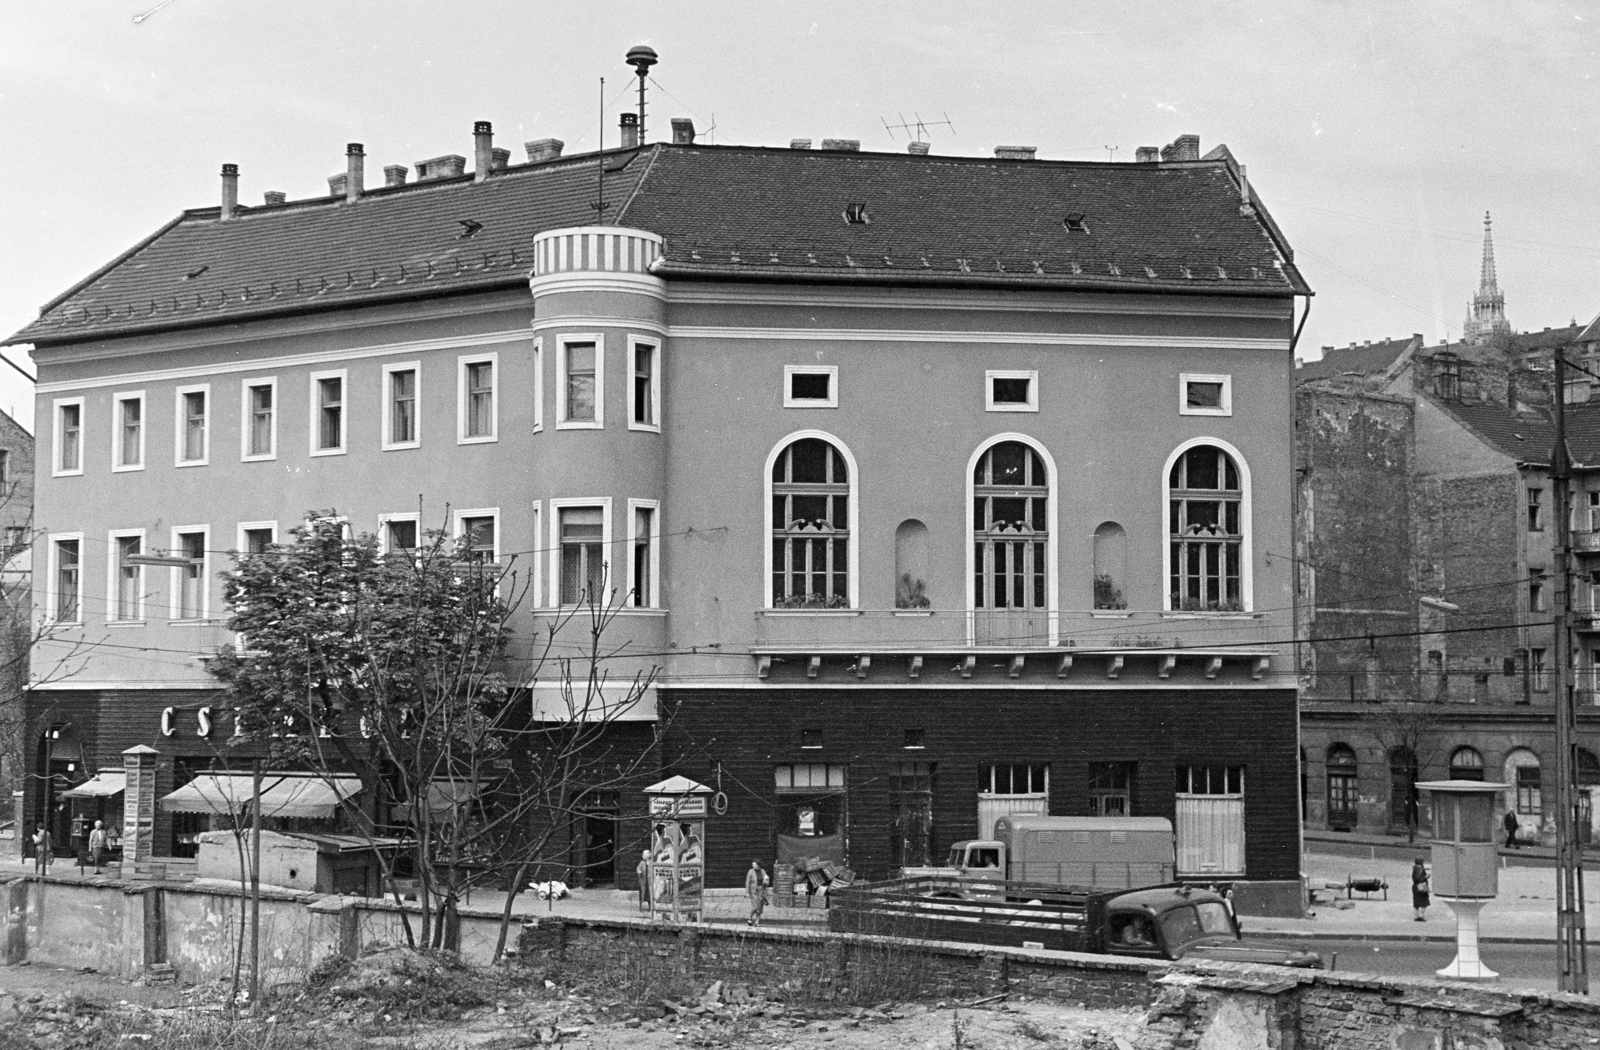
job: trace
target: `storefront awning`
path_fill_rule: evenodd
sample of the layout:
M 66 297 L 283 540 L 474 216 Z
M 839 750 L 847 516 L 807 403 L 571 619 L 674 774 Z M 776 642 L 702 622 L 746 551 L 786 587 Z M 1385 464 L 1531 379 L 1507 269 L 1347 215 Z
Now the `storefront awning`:
M 333 815 L 341 799 L 349 798 L 361 790 L 361 781 L 354 777 L 322 778 L 310 775 L 267 772 L 262 777 L 261 809 L 263 816 L 325 818 Z M 188 784 L 160 799 L 160 808 L 168 812 L 185 812 L 219 814 L 236 814 L 253 804 L 253 777 L 248 774 L 202 774 Z
M 72 799 L 96 799 L 109 797 L 122 793 L 126 786 L 126 774 L 122 771 L 103 771 L 84 783 L 62 793 L 61 797 Z

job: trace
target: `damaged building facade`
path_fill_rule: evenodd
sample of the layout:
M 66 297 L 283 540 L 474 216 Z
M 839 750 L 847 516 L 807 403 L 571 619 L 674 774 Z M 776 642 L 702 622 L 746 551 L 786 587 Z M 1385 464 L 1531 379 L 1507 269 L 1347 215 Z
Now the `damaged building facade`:
M 1461 341 L 1427 346 L 1421 336 L 1324 350 L 1323 359 L 1297 367 L 1295 398 L 1297 547 L 1304 805 L 1308 827 L 1381 832 L 1427 827 L 1429 816 L 1413 785 L 1420 779 L 1490 779 L 1512 785 L 1499 804 L 1516 814 L 1526 840 L 1553 842 L 1554 700 L 1552 604 L 1557 583 L 1550 462 L 1554 445 L 1552 360 L 1557 351 L 1589 372 L 1600 373 L 1600 331 L 1591 324 L 1515 334 L 1506 319 L 1487 227 L 1482 274 Z M 1579 779 L 1586 805 L 1600 785 L 1600 592 L 1585 576 L 1600 565 L 1600 382 L 1574 369 L 1567 385 L 1568 444 L 1575 460 L 1572 526 L 1577 578 L 1572 599 L 1579 709 Z
M 229 639 L 218 579 L 231 551 L 282 538 L 309 509 L 335 507 L 359 531 L 383 530 L 395 542 L 442 521 L 530 575 L 532 591 L 517 628 L 531 638 L 598 588 L 625 606 L 606 636 L 608 681 L 657 672 L 620 744 L 659 747 L 661 776 L 681 774 L 714 789 L 706 846 L 708 884 L 738 886 L 748 865 L 823 856 L 868 877 L 936 858 L 1009 812 L 1162 816 L 1175 822 L 1180 875 L 1238 882 L 1242 906 L 1290 912 L 1300 905 L 1289 449 L 1294 300 L 1309 293 L 1284 239 L 1225 147 L 1202 156 L 1193 135 L 1127 163 L 1062 163 L 1006 146 L 987 159 L 865 152 L 845 139 L 782 149 L 697 145 L 688 121 L 674 121 L 674 141 L 571 157 L 546 140 L 513 166 L 478 125 L 475 170 L 443 157 L 367 190 L 358 144 L 328 197 L 239 206 L 236 170 L 224 169 L 222 207 L 192 210 L 52 303 L 14 342 L 32 342 L 40 370 L 39 609 L 57 641 L 40 655 L 75 666 L 33 690 L 30 729 L 46 773 L 71 760 L 81 776 L 116 770 L 130 746 L 152 747 L 158 795 L 237 756 L 217 747 L 227 714 L 203 660 Z M 576 879 L 630 885 L 645 826 L 642 798 L 622 797 L 578 815 L 569 861 Z M 151 569 L 126 559 L 149 549 L 188 554 L 193 568 Z M 191 829 L 158 815 L 157 850 L 179 851 Z M 44 779 L 26 802 L 30 820 L 59 812 Z M 526 682 L 537 703 L 560 686 L 548 678 Z M 580 653 L 583 638 L 557 637 L 557 654 Z

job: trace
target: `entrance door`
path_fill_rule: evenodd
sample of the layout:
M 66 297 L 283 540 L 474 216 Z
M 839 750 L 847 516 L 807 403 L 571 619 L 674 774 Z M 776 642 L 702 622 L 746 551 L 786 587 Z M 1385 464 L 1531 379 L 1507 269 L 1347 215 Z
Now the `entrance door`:
M 615 856 L 617 837 L 617 813 L 613 811 L 592 811 L 581 814 L 575 838 L 575 873 L 578 877 L 577 884 L 585 886 L 611 885 L 615 883 Z

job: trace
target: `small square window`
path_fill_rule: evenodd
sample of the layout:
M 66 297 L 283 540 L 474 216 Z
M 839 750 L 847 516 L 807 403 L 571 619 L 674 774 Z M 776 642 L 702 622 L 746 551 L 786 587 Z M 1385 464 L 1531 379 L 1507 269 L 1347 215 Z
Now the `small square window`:
M 801 749 L 819 749 L 823 746 L 822 729 L 801 729 Z
M 838 406 L 838 371 L 836 366 L 785 366 L 784 407 L 805 408 L 834 408 Z
M 914 729 L 904 729 L 904 748 L 909 749 L 921 749 L 925 748 L 925 730 L 920 728 Z
M 1180 414 L 1189 415 L 1231 416 L 1231 376 L 1211 374 L 1182 374 L 1180 378 L 1179 405 Z
M 986 372 L 986 410 L 991 411 L 1038 412 L 1038 371 L 1019 371 L 991 370 Z

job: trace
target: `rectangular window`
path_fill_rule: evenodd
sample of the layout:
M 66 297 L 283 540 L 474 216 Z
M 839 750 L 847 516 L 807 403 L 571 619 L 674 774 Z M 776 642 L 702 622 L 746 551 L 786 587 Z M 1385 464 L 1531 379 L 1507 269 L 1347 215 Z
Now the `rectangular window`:
M 597 336 L 560 341 L 559 374 L 560 391 L 558 427 L 597 428 L 603 425 L 603 344 Z
M 649 608 L 659 606 L 657 591 L 658 567 L 656 552 L 659 540 L 658 504 L 629 500 L 631 516 L 629 541 L 631 552 L 629 587 L 630 604 L 636 607 Z
M 1176 810 L 1177 872 L 1189 875 L 1235 875 L 1244 873 L 1245 828 L 1244 821 L 1243 766 L 1207 765 L 1179 765 L 1176 769 Z
M 838 370 L 836 366 L 792 366 L 785 366 L 784 377 L 783 403 L 785 408 L 838 408 Z
M 176 431 L 176 463 L 180 466 L 194 466 L 207 464 L 209 456 L 209 385 L 191 387 L 181 387 L 176 390 L 176 408 L 177 412 Z
M 143 392 L 116 395 L 114 399 L 115 428 L 113 438 L 115 445 L 113 451 L 113 471 L 139 470 L 144 468 L 144 397 Z
M 920 728 L 914 729 L 904 729 L 903 745 L 904 749 L 926 749 L 926 737 L 925 730 Z
M 55 401 L 55 452 L 53 473 L 57 476 L 68 475 L 81 475 L 83 471 L 82 450 L 84 399 L 80 398 Z
M 496 371 L 497 355 L 490 355 L 460 359 L 458 381 L 460 396 L 458 428 L 458 442 L 493 442 L 497 437 Z
M 329 373 L 315 373 L 310 377 L 312 402 L 311 425 L 312 455 L 342 454 L 346 451 L 347 418 L 345 410 L 345 391 L 347 376 L 344 371 Z
M 238 549 L 247 554 L 256 555 L 266 553 L 275 542 L 276 523 L 246 523 L 240 525 L 240 540 Z
M 172 548 L 174 554 L 189 561 L 186 566 L 172 569 L 171 617 L 175 620 L 188 621 L 204 619 L 207 615 L 207 545 L 208 529 L 174 529 Z
M 606 566 L 604 556 L 604 508 L 600 506 L 570 506 L 558 508 L 557 516 L 559 531 L 560 579 L 559 602 L 563 605 L 576 605 L 591 601 L 601 605 L 605 603 L 604 587 Z
M 800 748 L 805 749 L 819 749 L 823 747 L 823 731 L 819 728 L 801 729 L 800 736 Z
M 650 430 L 659 432 L 659 418 L 658 345 L 630 338 L 629 342 L 632 361 L 632 385 L 630 389 L 630 428 Z
M 130 533 L 112 533 L 110 539 L 111 576 L 110 620 L 114 622 L 138 622 L 143 620 L 143 601 L 144 589 L 143 566 L 130 562 L 129 558 L 143 554 L 143 530 Z
M 1221 374 L 1180 374 L 1179 411 L 1184 415 L 1231 416 L 1231 375 Z
M 846 804 L 847 765 L 839 764 L 804 763 L 775 766 L 775 792 L 779 797 L 773 809 L 780 848 L 798 849 L 803 855 L 831 848 L 843 849 L 843 833 L 847 823 Z M 804 842 L 785 842 L 786 838 L 809 840 Z M 832 838 L 833 842 L 816 841 Z
M 775 767 L 775 788 L 779 793 L 796 792 L 840 791 L 846 788 L 846 766 L 842 764 L 803 763 L 792 765 L 782 765 Z
M 532 353 L 533 381 L 532 428 L 534 432 L 542 431 L 544 382 L 543 365 L 543 339 L 536 339 L 533 344 Z
M 935 767 L 931 762 L 903 762 L 897 764 L 895 772 L 889 776 L 890 842 L 890 862 L 892 867 L 925 866 L 933 863 L 933 802 Z
M 1531 681 L 1531 688 L 1536 691 L 1547 691 L 1549 687 L 1547 671 L 1546 648 L 1530 648 L 1528 652 L 1529 656 L 1529 674 Z
M 1587 530 L 1593 532 L 1600 532 L 1600 490 L 1587 492 L 1588 509 Z
M 1546 611 L 1545 574 L 1542 569 L 1529 569 L 1528 598 L 1528 608 L 1530 612 Z
M 1543 531 L 1544 527 L 1543 500 L 1543 490 L 1538 488 L 1529 488 L 1527 492 L 1527 527 L 1529 531 Z
M 1133 815 L 1132 799 L 1135 774 L 1137 762 L 1092 762 L 1088 763 L 1090 816 L 1124 817 Z
M 494 562 L 497 558 L 497 524 L 498 510 L 469 510 L 458 512 L 456 518 L 456 534 L 464 541 L 465 555 L 469 561 L 484 563 Z
M 385 553 L 404 552 L 413 552 L 417 549 L 419 532 L 417 516 L 413 515 L 394 515 L 382 517 L 382 549 Z
M 986 410 L 994 412 L 1038 412 L 1038 372 L 1030 370 L 988 370 L 986 374 L 985 388 L 986 396 Z
M 10 462 L 10 454 L 8 450 L 0 449 L 0 487 L 10 486 L 11 481 Z
M 995 820 L 1008 815 L 1042 815 L 1048 812 L 1049 784 L 1049 767 L 1045 764 L 1008 763 L 980 766 L 978 773 L 978 832 L 980 838 L 993 838 Z
M 420 367 L 418 363 L 409 362 L 385 366 L 384 375 L 386 406 L 384 414 L 383 449 L 388 450 L 419 447 L 419 383 Z
M 52 619 L 59 623 L 79 622 L 81 618 L 82 600 L 82 536 L 52 537 L 51 546 L 53 590 L 51 604 Z
M 242 459 L 247 461 L 273 459 L 276 454 L 276 379 L 262 380 L 245 380 L 242 385 L 242 429 L 241 438 L 243 449 Z
M 1518 815 L 1532 818 L 1537 821 L 1542 818 L 1542 791 L 1540 767 L 1536 766 L 1523 765 L 1516 767 L 1516 811 Z

